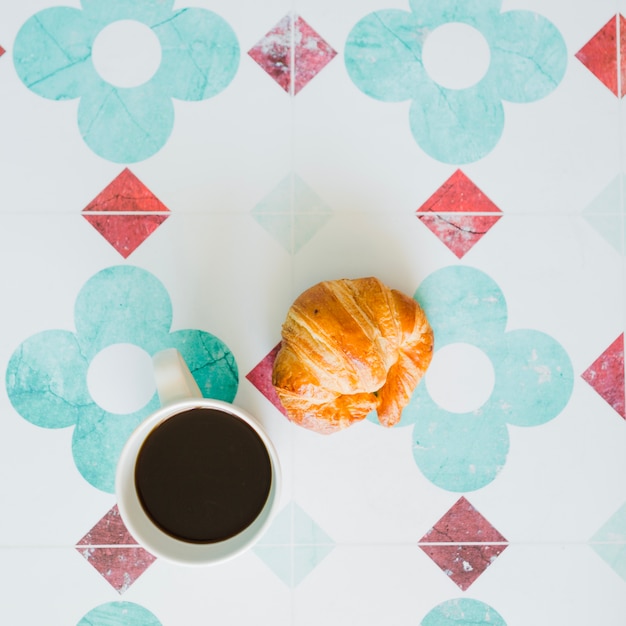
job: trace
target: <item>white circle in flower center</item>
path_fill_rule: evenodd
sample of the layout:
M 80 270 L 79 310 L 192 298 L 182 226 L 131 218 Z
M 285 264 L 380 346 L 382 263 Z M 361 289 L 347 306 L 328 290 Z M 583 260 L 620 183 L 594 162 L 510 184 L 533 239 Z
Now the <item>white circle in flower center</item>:
M 431 78 L 440 85 L 449 89 L 463 89 L 473 86 L 483 78 L 489 67 L 491 54 L 488 42 L 478 30 L 466 24 L 458 22 L 451 22 L 435 28 L 426 38 L 423 45 L 422 56 L 424 67 Z
M 111 413 L 124 415 L 140 410 L 152 399 L 156 389 L 153 373 L 152 359 L 148 353 L 133 344 L 119 343 L 106 347 L 96 355 L 89 366 L 87 376 L 87 386 L 92 399 L 102 408 Z
M 161 46 L 158 38 L 151 28 L 141 22 L 134 20 L 118 20 L 108 25 L 96 36 L 92 48 L 92 60 L 96 70 L 104 80 L 117 87 L 130 88 L 146 83 L 155 74 L 161 62 Z
M 435 352 L 430 366 L 425 377 L 426 387 L 432 399 L 442 408 L 454 413 L 464 413 L 473 411 L 481 407 L 490 398 L 495 382 L 495 376 L 492 362 L 483 351 L 473 345 L 464 343 L 454 343 L 445 346 Z

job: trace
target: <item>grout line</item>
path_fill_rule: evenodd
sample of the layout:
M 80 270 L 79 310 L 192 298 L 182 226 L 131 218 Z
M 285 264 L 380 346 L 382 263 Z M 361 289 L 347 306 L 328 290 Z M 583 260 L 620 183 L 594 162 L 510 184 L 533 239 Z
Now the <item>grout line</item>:
M 139 211 L 135 212 L 115 211 L 77 211 L 52 209 L 48 210 L 12 210 L 0 211 L 0 219 L 8 217 L 47 216 L 54 217 L 84 215 L 166 215 L 174 217 L 179 216 L 201 216 L 212 217 L 216 216 L 229 217 L 247 217 L 250 213 L 248 209 L 240 208 L 229 210 L 173 210 L 169 212 L 157 212 Z M 455 215 L 516 217 L 566 218 L 581 217 L 581 212 L 572 210 L 551 212 L 539 211 L 508 211 L 500 213 L 490 212 L 472 212 L 436 211 L 418 212 L 417 209 L 399 210 L 351 209 L 335 208 L 332 215 L 368 215 L 392 218 L 399 217 L 433 215 Z M 613 211 L 606 211 L 595 213 L 593 215 L 615 215 L 621 210 L 617 208 Z M 270 213 L 285 215 L 284 210 Z M 322 212 L 325 216 L 328 212 Z
M 295 31 L 295 26 L 297 15 L 296 10 L 297 0 L 291 0 L 290 13 L 290 48 L 289 52 L 290 60 L 289 94 L 290 98 L 290 141 L 289 145 L 290 153 L 290 198 L 289 202 L 290 218 L 290 272 L 291 288 L 292 294 L 295 294 L 296 287 L 295 268 L 294 262 L 296 237 L 295 234 L 295 186 L 296 144 L 295 136 L 296 116 L 295 93 L 296 70 L 295 63 L 295 46 L 296 42 Z
M 539 542 L 529 541 L 517 542 L 513 541 L 505 542 L 493 542 L 489 541 L 479 542 L 379 542 L 372 543 L 368 542 L 356 542 L 352 543 L 344 542 L 318 542 L 310 543 L 306 542 L 300 543 L 263 543 L 263 547 L 278 548 L 282 548 L 289 547 L 293 545 L 308 546 L 358 548 L 394 548 L 415 547 L 436 546 L 434 547 L 466 546 L 470 547 L 475 546 L 535 546 L 539 547 L 554 546 L 585 546 L 608 545 L 626 546 L 626 540 L 622 541 L 583 541 L 579 542 L 567 541 L 549 541 Z
M 472 542 L 413 542 L 409 541 L 395 542 L 356 542 L 352 543 L 339 541 L 335 542 L 315 542 L 311 543 L 305 542 L 296 544 L 294 540 L 293 515 L 292 511 L 291 543 L 280 542 L 272 543 L 263 543 L 263 547 L 276 548 L 286 548 L 296 545 L 303 546 L 336 547 L 365 549 L 430 547 L 472 546 L 547 547 L 552 546 L 556 547 L 595 546 L 626 546 L 626 540 L 618 541 L 562 541 L 554 540 L 546 541 Z M 100 549 L 105 548 L 111 549 L 128 548 L 143 548 L 138 544 L 107 544 L 37 545 L 22 544 L 18 545 L 0 545 L 0 550 L 65 550 L 69 549 L 80 551 L 84 549 L 96 548 Z
M 290 101 L 290 245 L 290 268 L 291 292 L 295 292 L 296 279 L 295 274 L 295 254 L 296 232 L 295 234 L 296 192 L 295 188 L 296 148 L 295 130 L 296 122 L 295 87 L 296 83 L 295 48 L 296 44 L 295 27 L 297 16 L 297 0 L 291 0 L 290 15 L 290 87 L 289 91 Z M 290 428 L 289 437 L 291 459 L 290 459 L 292 479 L 291 485 L 290 524 L 290 550 L 289 554 L 290 566 L 290 582 L 291 596 L 290 611 L 291 623 L 296 623 L 297 619 L 294 591 L 295 587 L 295 551 L 292 547 L 295 543 L 295 512 L 296 478 L 294 470 L 294 464 L 296 446 L 294 430 Z

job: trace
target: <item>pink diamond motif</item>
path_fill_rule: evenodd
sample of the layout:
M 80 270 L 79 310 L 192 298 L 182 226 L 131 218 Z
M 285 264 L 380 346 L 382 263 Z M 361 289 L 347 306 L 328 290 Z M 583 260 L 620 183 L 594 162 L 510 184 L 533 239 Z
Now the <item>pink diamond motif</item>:
M 607 22 L 576 54 L 576 58 L 610 90 L 618 97 L 623 97 L 626 89 L 626 20 L 622 15 L 618 14 Z
M 166 206 L 126 167 L 83 211 L 83 216 L 125 259 L 166 220 L 170 213 Z
M 460 259 L 486 234 L 501 217 L 501 211 L 461 170 L 457 170 L 417 211 L 417 217 L 427 227 Z
M 250 381 L 281 413 L 285 414 L 285 411 L 272 384 L 272 371 L 274 362 L 281 345 L 280 341 L 246 376 L 246 379 Z
M 451 508 L 422 538 L 418 545 L 462 591 L 467 590 L 471 585 L 508 546 L 508 542 L 473 506 L 465 497 L 461 497 Z
M 139 546 L 127 530 L 115 504 L 101 519 L 76 545 L 77 550 L 120 594 L 124 593 L 151 564 L 156 560 L 154 556 Z
M 589 367 L 581 376 L 623 419 L 626 419 L 626 401 L 624 355 L 624 334 L 621 334 Z
M 298 15 L 288 14 L 273 28 L 252 48 L 248 51 L 248 55 L 261 67 L 288 93 L 295 95 L 315 77 L 338 53 L 314 30 Z

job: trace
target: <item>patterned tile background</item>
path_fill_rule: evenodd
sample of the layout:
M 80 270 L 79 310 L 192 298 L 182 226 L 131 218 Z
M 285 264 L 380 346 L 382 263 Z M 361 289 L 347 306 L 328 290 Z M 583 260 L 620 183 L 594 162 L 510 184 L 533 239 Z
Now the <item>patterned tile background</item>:
M 165 626 L 208 623 L 293 625 L 340 624 L 551 626 L 622 625 L 626 608 L 626 420 L 624 360 L 626 244 L 625 161 L 626 2 L 622 0 L 235 0 L 69 0 L 25 0 L 0 7 L 0 291 L 2 295 L 0 358 L 4 373 L 0 396 L 0 623 L 18 626 Z M 131 430 L 157 406 L 149 356 L 169 345 L 178 347 L 195 368 L 204 395 L 231 400 L 257 415 L 277 446 L 285 479 L 278 516 L 254 549 L 221 566 L 189 569 L 157 560 L 134 541 L 119 516 L 111 482 L 118 453 Z M 436 332 L 433 363 L 395 428 L 383 429 L 374 416 L 335 435 L 321 436 L 288 423 L 268 382 L 282 321 L 294 297 L 319 280 L 375 275 L 421 302 Z

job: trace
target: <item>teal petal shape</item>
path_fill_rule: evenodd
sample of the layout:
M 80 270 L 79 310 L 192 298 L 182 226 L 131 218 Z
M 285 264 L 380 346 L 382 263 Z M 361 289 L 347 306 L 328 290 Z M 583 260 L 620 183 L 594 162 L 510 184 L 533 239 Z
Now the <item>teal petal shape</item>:
M 194 8 L 185 8 L 175 13 L 170 19 L 155 25 L 153 30 L 160 40 L 162 48 L 162 64 L 154 78 L 155 82 L 163 92 L 174 98 L 191 101 L 203 100 L 214 96 L 222 91 L 230 84 L 238 69 L 240 53 L 237 37 L 226 21 L 216 14 L 206 9 Z
M 480 347 L 486 338 L 492 335 L 497 336 L 504 332 L 508 314 L 504 295 L 498 285 L 486 274 L 476 269 L 466 266 L 449 266 L 436 271 L 429 275 L 415 292 L 414 297 L 424 310 L 434 331 L 436 348 L 442 347 L 448 343 L 461 342 L 474 344 Z
M 75 426 L 72 441 L 72 452 L 77 469 L 90 484 L 105 492 L 113 493 L 116 465 L 122 448 L 132 431 L 159 406 L 156 392 L 143 408 L 129 414 L 120 415 L 106 411 L 93 400 L 88 389 L 87 379 L 90 364 L 100 351 L 114 344 L 132 344 L 151 354 L 166 348 L 176 348 L 181 352 L 204 396 L 230 402 L 234 399 L 238 386 L 238 367 L 230 350 L 219 338 L 205 331 L 189 329 L 170 332 L 172 309 L 169 295 L 160 281 L 147 271 L 136 267 L 124 265 L 105 269 L 93 276 L 80 291 L 75 306 L 76 333 L 58 330 L 44 331 L 25 340 L 13 353 L 6 374 L 7 391 L 12 404 L 22 417 L 39 426 L 50 428 Z
M 70 426 L 76 422 L 84 408 L 92 402 L 85 383 L 89 363 L 76 336 L 71 332 L 60 330 L 52 330 L 39 333 L 24 341 L 11 356 L 6 372 L 6 387 L 9 398 L 13 406 L 23 418 L 36 425 L 48 428 L 60 428 Z
M 117 415 L 105 411 L 94 403 L 84 409 L 81 413 L 74 429 L 72 439 L 72 453 L 76 467 L 85 480 L 94 487 L 106 493 L 115 493 L 115 476 L 117 464 L 123 447 L 127 440 L 134 430 L 148 415 L 159 408 L 158 399 L 155 394 L 151 401 L 139 411 L 132 414 Z
M 506 100 L 519 103 L 527 103 L 543 98 L 553 91 L 561 81 L 565 73 L 568 57 L 566 45 L 558 29 L 549 21 L 536 13 L 520 10 L 504 12 L 499 18 L 491 44 L 492 59 L 488 79 L 496 84 L 501 97 Z
M 102 81 L 81 97 L 78 112 L 78 125 L 83 139 L 96 154 L 110 161 L 120 163 L 132 163 L 147 159 L 161 149 L 171 134 L 174 122 L 174 108 L 171 99 L 158 85 L 155 77 L 146 84 L 131 88 L 119 88 Z
M 138 604 L 130 602 L 121 602 L 119 601 L 103 604 L 89 611 L 77 624 L 77 626 L 162 626 L 162 622 L 158 620 L 154 614 Z
M 97 20 L 101 23 L 107 24 L 117 20 L 127 19 L 141 21 L 148 25 L 153 25 L 170 18 L 176 0 L 81 0 L 81 5 L 85 13 L 92 19 Z
M 590 544 L 594 551 L 626 582 L 626 502 L 617 511 L 590 540 Z
M 519 426 L 538 426 L 556 417 L 568 403 L 573 389 L 574 373 L 568 354 L 556 340 L 541 331 L 522 329 L 506 331 L 507 308 L 503 293 L 496 283 L 485 273 L 467 266 L 450 266 L 434 272 L 423 281 L 414 296 L 423 308 L 433 329 L 436 350 L 451 343 L 470 344 L 480 349 L 490 359 L 494 373 L 494 387 L 487 401 L 474 411 L 458 414 L 437 405 L 430 396 L 427 385 L 428 373 L 417 387 L 403 412 L 400 426 L 413 425 L 413 453 L 416 463 L 424 475 L 439 487 L 455 492 L 472 491 L 483 487 L 494 480 L 505 464 L 509 448 L 508 424 Z
M 226 402 L 233 402 L 237 391 L 239 378 L 237 365 L 233 354 L 219 338 L 207 332 L 196 330 L 178 330 L 167 336 L 167 347 L 172 347 L 179 350 L 196 381 L 204 397 L 222 400 Z
M 31 17 L 20 29 L 16 37 L 13 50 L 14 63 L 18 76 L 27 87 L 36 93 L 49 99 L 62 100 L 77 98 L 86 90 L 91 90 L 98 81 L 91 59 L 91 50 L 94 39 L 102 25 L 87 18 L 81 10 L 68 7 L 53 7 L 44 10 Z
M 431 29 L 450 22 L 462 22 L 474 27 L 478 27 L 491 20 L 501 11 L 502 0 L 409 0 L 410 8 L 421 24 L 427 25 Z
M 233 79 L 238 68 L 240 52 L 237 38 L 228 23 L 216 14 L 206 9 L 190 8 L 173 11 L 173 0 L 83 0 L 83 10 L 66 7 L 54 7 L 42 10 L 26 21 L 18 33 L 14 47 L 14 62 L 19 77 L 28 88 L 42 96 L 56 100 L 79 98 L 78 124 L 81 135 L 90 149 L 104 159 L 118 163 L 134 163 L 151 157 L 165 145 L 173 129 L 174 119 L 173 98 L 195 101 L 212 97 L 224 90 Z M 102 79 L 93 65 L 92 50 L 95 39 L 106 26 L 121 20 L 139 21 L 152 29 L 161 43 L 161 64 L 149 82 L 130 88 L 119 88 Z
M 544 97 L 556 88 L 563 78 L 567 63 L 567 51 L 562 36 L 553 24 L 538 14 L 527 11 L 509 11 L 501 14 L 501 0 L 411 0 L 411 12 L 392 9 L 371 13 L 362 18 L 351 30 L 344 49 L 346 69 L 354 84 L 366 94 L 381 101 L 392 102 L 411 100 L 410 129 L 417 143 L 430 156 L 444 163 L 464 164 L 477 161 L 491 152 L 498 143 L 504 128 L 504 110 L 501 100 L 528 102 Z M 486 75 L 473 87 L 466 89 L 445 89 L 430 77 L 423 67 L 423 46 L 430 33 L 443 25 L 457 22 L 478 30 L 489 44 L 491 63 Z
M 155 393 L 148 404 L 132 414 L 119 415 L 105 411 L 93 402 L 83 407 L 78 416 L 72 442 L 72 451 L 77 469 L 91 485 L 102 491 L 113 493 L 116 466 L 123 447 L 131 433 L 145 418 L 159 407 L 158 397 Z M 153 344 L 158 341 L 158 350 L 173 347 L 180 351 L 204 396 L 229 402 L 233 402 L 238 386 L 238 369 L 233 355 L 223 342 L 213 335 L 199 330 L 180 330 L 169 334 L 158 333 L 150 340 Z
M 505 464 L 509 448 L 509 436 L 506 424 L 486 410 L 478 410 L 471 413 L 459 414 L 450 412 L 437 406 L 427 395 L 425 387 L 420 387 L 421 391 L 417 395 L 424 394 L 417 402 L 420 408 L 416 416 L 413 431 L 413 453 L 415 461 L 424 476 L 440 488 L 453 492 L 466 492 L 480 489 L 494 480 Z M 407 407 L 410 413 L 412 409 Z
M 441 162 L 463 164 L 476 161 L 487 155 L 498 143 L 504 128 L 504 109 L 494 90 L 485 82 L 463 90 L 446 89 L 429 80 L 421 85 L 419 96 L 413 100 L 410 111 L 410 126 L 415 139 L 425 152 Z
M 95 275 L 83 286 L 76 300 L 74 311 L 75 323 L 78 336 L 87 356 L 91 359 L 106 346 L 118 343 L 128 343 L 139 345 L 151 355 L 161 348 L 162 336 L 169 333 L 172 320 L 172 308 L 169 295 L 163 285 L 154 275 L 138 267 L 122 265 L 106 268 Z
M 506 623 L 501 615 L 494 609 L 488 605 L 480 601 L 468 598 L 459 598 L 446 601 L 438 605 L 428 613 L 421 623 L 421 626 L 506 626 Z
M 387 10 L 371 13 L 364 18 L 351 30 L 345 45 L 344 55 L 347 71 L 353 81 L 363 92 L 372 97 L 383 101 L 394 102 L 406 100 L 416 96 L 420 88 L 428 79 L 422 63 L 422 44 L 429 31 L 419 28 L 413 15 L 409 12 L 397 10 Z
M 550 421 L 562 411 L 570 399 L 573 388 L 574 378 L 573 370 L 569 357 L 560 344 L 547 334 L 532 330 L 516 330 L 505 333 L 501 341 L 496 343 L 488 353 L 495 368 L 495 386 L 489 403 L 484 412 L 503 412 L 507 423 L 519 426 L 536 426 Z

